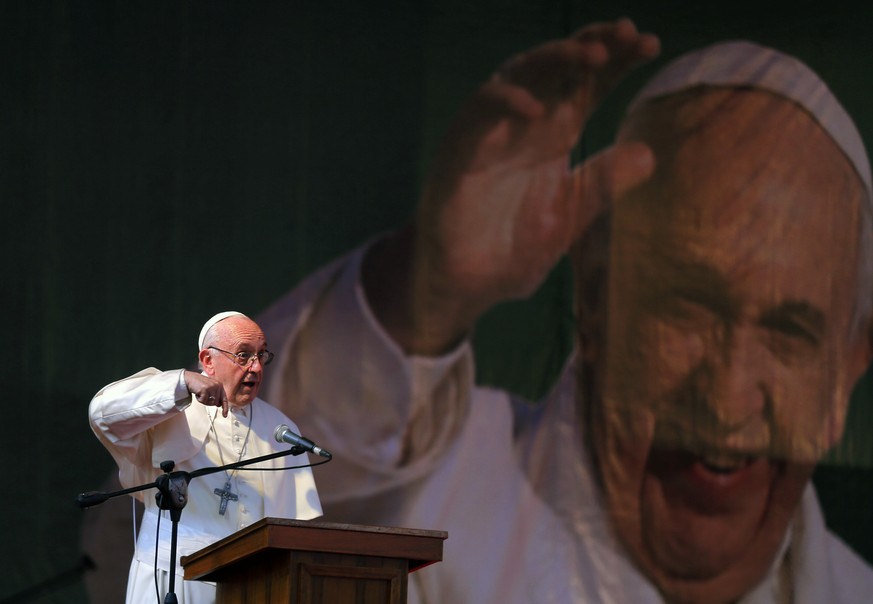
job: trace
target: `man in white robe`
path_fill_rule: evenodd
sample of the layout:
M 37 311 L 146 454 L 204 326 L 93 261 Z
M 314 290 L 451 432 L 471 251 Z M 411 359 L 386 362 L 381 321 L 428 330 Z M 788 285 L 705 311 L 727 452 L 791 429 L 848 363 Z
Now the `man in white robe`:
M 257 397 L 263 378 L 264 367 L 272 358 L 259 325 L 238 312 L 218 313 L 203 326 L 198 343 L 202 373 L 185 370 L 160 371 L 152 367 L 101 389 L 90 403 L 91 428 L 118 463 L 120 483 L 127 488 L 154 482 L 163 473 L 159 464 L 168 460 L 175 462 L 174 470 L 186 472 L 238 462 L 287 449 L 273 438 L 277 426 L 284 424 L 297 431 L 296 425 L 279 410 Z M 180 516 L 176 561 L 170 561 L 171 522 L 168 513 L 159 511 L 152 488 L 134 494 L 146 505 L 128 581 L 127 603 L 162 602 L 169 585 L 169 571 L 176 571 L 175 592 L 180 603 L 199 604 L 215 601 L 215 584 L 185 580 L 178 560 L 264 517 L 310 519 L 321 515 L 321 508 L 312 473 L 309 467 L 282 471 L 259 471 L 255 468 L 283 468 L 306 464 L 305 458 L 280 457 L 254 466 L 195 477 L 188 485 L 188 501 Z
M 334 450 L 337 458 L 321 480 L 324 503 L 331 519 L 448 530 L 444 561 L 411 575 L 410 601 L 433 603 L 712 602 L 773 603 L 861 602 L 873 592 L 873 570 L 827 530 L 808 479 L 815 462 L 841 435 L 850 388 L 870 361 L 871 267 L 871 185 L 866 154 L 851 121 L 818 77 L 790 57 L 746 43 L 719 45 L 690 55 L 668 67 L 638 98 L 614 148 L 571 172 L 566 158 L 594 104 L 628 67 L 656 53 L 656 42 L 622 21 L 588 27 L 569 40 L 548 44 L 508 61 L 461 112 L 436 160 L 415 225 L 325 268 L 263 314 L 260 321 L 282 350 L 267 392 L 304 420 L 305 431 Z M 583 234 L 574 256 L 578 293 L 578 348 L 547 400 L 532 408 L 500 391 L 473 386 L 474 370 L 466 337 L 480 314 L 501 300 L 530 293 L 562 253 Z

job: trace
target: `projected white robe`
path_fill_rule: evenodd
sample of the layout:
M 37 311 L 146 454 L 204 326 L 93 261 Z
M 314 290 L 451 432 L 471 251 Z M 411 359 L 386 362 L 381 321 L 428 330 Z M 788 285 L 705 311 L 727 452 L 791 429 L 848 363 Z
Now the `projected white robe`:
M 575 382 L 570 363 L 547 399 L 532 407 L 501 391 L 473 386 L 473 360 L 467 343 L 443 358 L 408 358 L 382 330 L 368 308 L 358 278 L 361 250 L 312 276 L 258 319 L 271 343 L 282 345 L 266 390 L 271 400 L 285 402 L 284 411 L 300 419 L 306 435 L 334 452 L 334 460 L 319 477 L 322 498 L 330 520 L 449 531 L 443 561 L 411 574 L 409 602 L 490 604 L 568 604 L 582 602 L 653 604 L 663 601 L 653 586 L 638 572 L 613 535 L 599 491 L 594 482 L 575 403 Z M 780 603 L 793 596 L 794 604 L 828 602 L 857 603 L 873 594 L 873 570 L 826 529 L 814 491 L 809 486 L 780 556 L 766 579 L 742 600 L 742 604 Z

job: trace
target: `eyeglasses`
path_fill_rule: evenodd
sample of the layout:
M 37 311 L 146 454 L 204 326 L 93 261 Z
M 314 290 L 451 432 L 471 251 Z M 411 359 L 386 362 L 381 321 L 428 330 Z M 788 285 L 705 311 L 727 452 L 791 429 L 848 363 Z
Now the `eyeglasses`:
M 247 367 L 252 363 L 256 357 L 263 367 L 267 365 L 274 359 L 274 354 L 268 350 L 266 350 L 256 353 L 243 352 L 233 353 L 210 345 L 208 348 L 214 349 L 227 355 L 238 365 L 242 367 Z

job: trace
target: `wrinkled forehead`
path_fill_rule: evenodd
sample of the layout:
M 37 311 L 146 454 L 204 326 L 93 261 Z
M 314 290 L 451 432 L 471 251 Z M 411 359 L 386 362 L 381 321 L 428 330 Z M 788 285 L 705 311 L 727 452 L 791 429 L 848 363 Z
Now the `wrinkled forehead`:
M 663 280 L 667 274 L 716 274 L 733 289 L 758 292 L 758 302 L 787 298 L 814 301 L 818 307 L 829 308 L 830 300 L 850 300 L 856 278 L 859 212 L 863 205 L 863 186 L 855 168 L 824 128 L 802 107 L 784 97 L 760 89 L 700 86 L 653 99 L 639 106 L 625 127 L 630 136 L 650 143 L 658 160 L 655 175 L 613 207 L 611 260 L 617 280 L 632 274 L 652 274 Z
M 650 226 L 666 221 L 673 225 L 686 223 L 697 228 L 727 229 L 732 225 L 761 235 L 764 231 L 783 237 L 787 229 L 823 219 L 832 223 L 828 228 L 851 231 L 859 219 L 858 211 L 865 204 L 862 184 L 852 164 L 831 137 L 805 109 L 785 98 L 762 90 L 703 86 L 656 98 L 639 107 L 627 120 L 619 137 L 646 141 L 657 157 L 655 176 L 629 196 L 631 203 L 617 205 L 615 212 L 622 216 L 633 210 L 645 213 Z
M 246 345 L 261 346 L 265 341 L 265 337 L 261 329 L 254 321 L 247 317 L 243 316 L 235 316 L 224 320 L 216 325 L 217 333 L 217 337 L 229 345 Z
M 862 139 L 851 118 L 823 81 L 807 66 L 793 57 L 748 41 L 727 41 L 690 52 L 671 62 L 650 80 L 633 101 L 628 111 L 629 117 L 653 100 L 703 86 L 739 88 L 762 90 L 784 98 L 801 107 L 818 123 L 849 161 L 863 184 L 867 204 L 873 202 L 870 165 Z
M 200 332 L 198 340 L 198 348 L 202 351 L 207 341 L 219 342 L 223 345 L 228 345 L 232 346 L 241 345 L 260 347 L 264 345 L 266 341 L 265 336 L 259 325 L 246 315 L 237 311 L 224 311 L 218 313 L 205 322 Z

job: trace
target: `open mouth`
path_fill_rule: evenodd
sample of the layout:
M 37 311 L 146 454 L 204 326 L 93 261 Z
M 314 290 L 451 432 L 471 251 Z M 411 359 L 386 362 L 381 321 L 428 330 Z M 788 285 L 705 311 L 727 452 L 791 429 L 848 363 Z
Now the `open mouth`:
M 651 449 L 646 470 L 647 479 L 670 506 L 703 517 L 713 517 L 725 514 L 732 514 L 760 500 L 761 494 L 768 494 L 774 479 L 781 469 L 780 463 L 772 460 L 763 452 L 735 451 L 709 447 L 705 450 Z
M 708 438 L 688 432 L 669 431 L 662 425 L 656 433 L 652 453 L 655 464 L 679 467 L 714 476 L 728 476 L 739 473 L 755 465 L 760 461 L 766 461 L 768 450 L 761 438 L 753 439 L 745 439 L 741 446 L 733 446 L 716 437 Z
M 716 452 L 700 456 L 698 461 L 703 468 L 710 472 L 721 475 L 729 475 L 744 469 L 751 465 L 755 461 L 756 457 L 720 452 Z
M 670 482 L 678 480 L 700 495 L 720 493 L 724 494 L 725 489 L 740 489 L 749 480 L 755 480 L 769 472 L 772 464 L 766 456 L 760 454 L 712 448 L 702 450 L 692 451 L 680 449 L 655 449 L 651 451 L 648 465 L 651 472 Z

